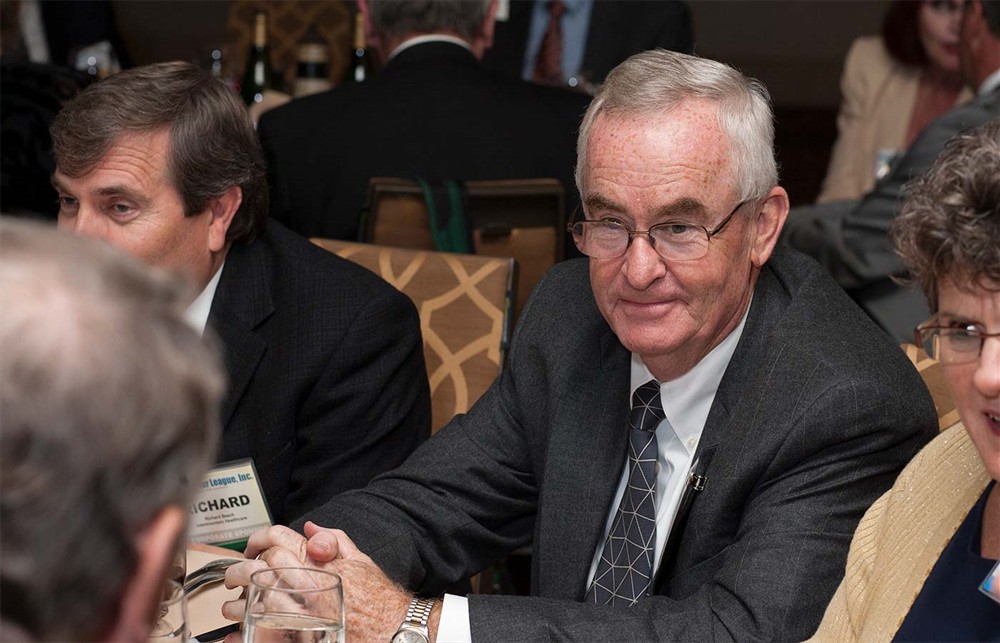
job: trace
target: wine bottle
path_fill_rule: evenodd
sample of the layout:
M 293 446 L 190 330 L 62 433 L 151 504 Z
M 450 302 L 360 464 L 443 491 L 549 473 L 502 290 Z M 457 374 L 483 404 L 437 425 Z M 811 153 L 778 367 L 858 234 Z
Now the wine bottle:
M 371 57 L 366 47 L 363 16 L 360 12 L 355 15 L 355 22 L 353 44 L 347 76 L 344 82 L 361 82 L 370 77 L 372 68 Z
M 294 97 L 300 97 L 328 90 L 332 87 L 329 77 L 329 52 L 327 43 L 316 31 L 314 27 L 310 27 L 305 36 L 299 41 L 297 53 L 297 70 L 294 91 Z
M 241 87 L 241 94 L 245 104 L 260 103 L 263 99 L 264 91 L 273 87 L 273 73 L 270 61 L 270 55 L 267 40 L 267 14 L 263 11 L 258 11 L 254 18 L 253 36 Z

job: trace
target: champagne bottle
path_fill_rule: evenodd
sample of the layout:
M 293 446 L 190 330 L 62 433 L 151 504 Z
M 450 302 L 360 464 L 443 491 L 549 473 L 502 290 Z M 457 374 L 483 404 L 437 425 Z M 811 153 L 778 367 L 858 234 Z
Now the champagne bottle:
M 252 41 L 248 55 L 246 67 L 241 85 L 241 94 L 245 104 L 260 103 L 263 99 L 264 91 L 273 87 L 273 74 L 267 42 L 267 14 L 263 11 L 258 11 L 255 15 Z
M 300 97 L 328 90 L 332 87 L 329 77 L 329 52 L 327 43 L 316 31 L 313 26 L 299 42 L 297 56 L 297 70 L 294 91 L 294 97 Z
M 366 47 L 363 16 L 360 12 L 355 15 L 355 23 L 353 45 L 347 76 L 344 82 L 361 82 L 370 77 L 372 68 L 371 57 Z

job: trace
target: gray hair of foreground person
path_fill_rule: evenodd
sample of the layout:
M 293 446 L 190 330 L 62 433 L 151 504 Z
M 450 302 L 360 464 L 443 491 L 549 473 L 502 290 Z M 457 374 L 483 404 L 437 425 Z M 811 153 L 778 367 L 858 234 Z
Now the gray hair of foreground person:
M 165 62 L 129 69 L 88 87 L 62 109 L 51 128 L 56 166 L 61 173 L 74 178 L 86 175 L 125 134 L 152 133 L 166 129 L 171 134 L 168 165 L 173 186 L 182 197 L 186 215 L 195 215 L 204 211 L 210 200 L 223 194 L 233 186 L 241 187 L 242 201 L 227 232 L 227 239 L 234 242 L 250 242 L 262 233 L 266 225 L 269 205 L 265 162 L 249 113 L 236 94 L 208 72 L 186 62 Z
M 891 233 L 901 260 L 925 294 L 932 312 L 938 311 L 938 286 L 942 279 L 951 279 L 959 288 L 964 284 L 974 284 L 990 290 L 1000 290 L 1000 160 L 1000 117 L 977 128 L 963 132 L 950 140 L 930 170 L 907 185 L 905 201 L 891 228 Z
M 583 119 L 578 139 L 576 183 L 582 195 L 586 189 L 587 149 L 590 132 L 596 120 L 602 115 L 639 115 L 662 114 L 668 119 L 670 110 L 688 99 L 706 99 L 718 102 L 718 115 L 721 126 L 730 144 L 731 167 L 736 201 L 755 201 L 764 197 L 778 182 L 778 172 L 773 150 L 774 134 L 773 116 L 769 95 L 763 84 L 720 62 L 662 49 L 654 49 L 634 55 L 613 69 L 596 93 Z
M 451 31 L 466 39 L 471 40 L 479 36 L 482 27 L 487 16 L 490 0 L 368 0 L 368 5 L 374 29 L 383 37 L 389 39 L 401 38 L 411 35 Z
M 187 515 L 191 496 L 214 457 L 219 431 L 218 403 L 225 383 L 218 354 L 184 319 L 186 295 L 181 283 L 163 274 L 154 274 L 106 244 L 26 222 L 0 219 L 0 514 L 0 633 L 40 640 L 99 640 L 112 634 L 120 606 L 129 598 L 129 585 L 143 562 L 140 542 L 148 525 L 172 505 Z

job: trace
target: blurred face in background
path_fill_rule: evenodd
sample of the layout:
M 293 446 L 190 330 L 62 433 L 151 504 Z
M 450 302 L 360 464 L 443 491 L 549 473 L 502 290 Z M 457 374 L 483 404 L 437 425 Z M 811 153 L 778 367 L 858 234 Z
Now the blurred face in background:
M 925 0 L 921 5 L 918 15 L 918 27 L 920 39 L 929 60 L 930 65 L 940 71 L 950 74 L 960 73 L 959 52 L 959 35 L 962 12 L 962 0 Z
M 1000 480 L 1000 336 L 985 339 L 978 359 L 965 363 L 943 365 L 947 381 L 961 418 L 988 472 L 994 480 Z M 964 327 L 974 325 L 984 332 L 994 334 L 1000 333 L 1000 284 L 995 284 L 992 290 L 979 286 L 958 288 L 952 280 L 943 280 L 939 285 L 939 302 L 938 325 Z

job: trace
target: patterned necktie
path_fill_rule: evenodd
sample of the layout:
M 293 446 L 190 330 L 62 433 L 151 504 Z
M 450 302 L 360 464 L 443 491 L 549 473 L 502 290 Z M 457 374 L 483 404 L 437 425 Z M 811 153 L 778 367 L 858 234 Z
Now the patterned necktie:
M 566 9 L 564 3 L 560 0 L 549 0 L 550 20 L 539 47 L 533 78 L 536 82 L 559 84 L 563 84 L 562 69 L 563 40 L 561 26 L 561 18 Z
M 648 593 L 651 584 L 655 541 L 655 493 L 658 450 L 655 429 L 665 416 L 660 399 L 660 386 L 656 380 L 651 380 L 638 388 L 633 395 L 629 426 L 630 439 L 628 484 L 604 545 L 586 601 L 602 605 L 631 606 Z

